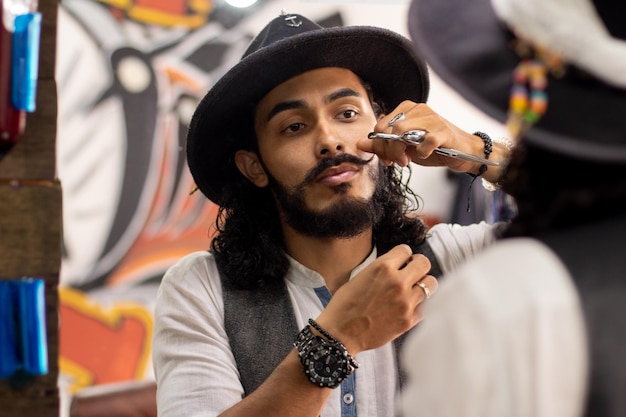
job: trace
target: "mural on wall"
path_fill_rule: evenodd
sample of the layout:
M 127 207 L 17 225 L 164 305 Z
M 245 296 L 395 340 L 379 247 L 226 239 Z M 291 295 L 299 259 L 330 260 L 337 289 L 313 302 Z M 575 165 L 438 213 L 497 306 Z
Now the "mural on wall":
M 59 102 L 57 142 L 57 168 L 63 191 L 64 231 L 60 294 L 60 384 L 62 397 L 67 397 L 86 389 L 122 382 L 153 379 L 150 352 L 153 304 L 160 279 L 167 268 L 187 253 L 208 248 L 217 207 L 194 190 L 194 185 L 186 166 L 185 153 L 186 130 L 195 106 L 214 82 L 239 59 L 253 36 L 243 24 L 256 9 L 240 10 L 216 5 L 210 0 L 63 0 L 58 13 L 57 78 Z M 340 13 L 330 13 L 320 24 L 337 25 L 342 23 Z
M 185 148 L 186 128 L 196 104 L 215 80 L 240 56 L 252 37 L 236 27 L 246 14 L 218 10 L 210 0 L 100 0 L 64 0 L 59 9 L 57 71 L 59 110 L 57 164 L 63 190 L 64 230 L 60 296 L 60 358 L 61 386 L 71 394 L 92 386 L 151 377 L 150 349 L 153 302 L 160 279 L 166 268 L 188 252 L 208 249 L 212 223 L 218 209 L 199 193 L 193 194 L 194 185 L 186 169 Z

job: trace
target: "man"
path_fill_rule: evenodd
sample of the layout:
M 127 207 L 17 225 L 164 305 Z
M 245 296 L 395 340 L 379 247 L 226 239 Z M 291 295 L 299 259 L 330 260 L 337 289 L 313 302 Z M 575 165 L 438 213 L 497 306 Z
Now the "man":
M 160 415 L 353 416 L 387 416 L 393 413 L 398 377 L 393 341 L 420 321 L 420 303 L 436 291 L 438 273 L 449 269 L 491 241 L 493 231 L 485 224 L 467 228 L 441 225 L 428 232 L 422 222 L 412 213 L 398 167 L 413 161 L 478 174 L 494 181 L 500 168 L 440 155 L 436 148 L 451 148 L 496 162 L 507 155 L 484 134 L 471 135 L 455 127 L 425 106 L 428 88 L 428 72 L 405 38 L 381 28 L 355 27 L 323 29 L 300 15 L 283 14 L 269 23 L 253 41 L 243 59 L 215 84 L 198 106 L 188 136 L 188 162 L 198 188 L 220 207 L 218 230 L 210 251 L 189 255 L 168 271 L 161 285 L 155 313 L 154 359 Z M 368 133 L 400 134 L 416 130 L 411 137 L 421 143 L 409 146 L 402 141 L 368 140 Z
M 626 282 L 623 275 L 626 270 L 626 118 L 626 8 L 623 2 L 603 0 L 507 0 L 415 0 L 411 3 L 409 28 L 415 44 L 450 85 L 497 120 L 507 123 L 520 139 L 511 159 L 501 188 L 517 200 L 518 211 L 503 238 L 444 279 L 436 297 L 424 310 L 424 321 L 404 344 L 403 360 L 410 380 L 403 394 L 403 416 L 498 417 L 502 416 L 533 417 L 626 416 L 626 362 L 623 355 L 626 350 Z

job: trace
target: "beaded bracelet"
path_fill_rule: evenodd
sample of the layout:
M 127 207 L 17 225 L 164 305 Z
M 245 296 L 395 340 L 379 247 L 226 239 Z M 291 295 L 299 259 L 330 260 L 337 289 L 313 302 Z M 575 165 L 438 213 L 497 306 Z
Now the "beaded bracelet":
M 472 134 L 479 137 L 483 140 L 484 146 L 484 153 L 485 159 L 489 159 L 489 157 L 492 152 L 492 141 L 489 135 L 483 132 L 477 131 Z M 479 169 L 479 173 L 474 176 L 476 177 L 481 176 L 487 169 L 487 167 L 484 163 Z
M 335 343 L 339 343 L 339 341 L 331 335 L 324 329 L 314 320 L 311 318 L 309 318 L 308 323 L 314 328 L 318 331 L 331 342 Z

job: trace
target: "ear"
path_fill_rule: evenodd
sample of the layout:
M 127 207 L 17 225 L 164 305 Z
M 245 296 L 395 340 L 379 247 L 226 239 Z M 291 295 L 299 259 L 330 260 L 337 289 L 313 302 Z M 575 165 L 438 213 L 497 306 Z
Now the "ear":
M 244 150 L 240 150 L 235 153 L 235 163 L 240 172 L 254 184 L 258 187 L 264 187 L 268 185 L 268 178 L 257 154 L 254 152 Z

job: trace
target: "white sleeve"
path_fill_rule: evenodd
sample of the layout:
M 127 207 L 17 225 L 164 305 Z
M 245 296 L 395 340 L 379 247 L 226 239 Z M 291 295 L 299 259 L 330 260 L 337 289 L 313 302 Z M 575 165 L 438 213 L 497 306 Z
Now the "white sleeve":
M 502 224 L 490 224 L 483 221 L 479 223 L 466 226 L 455 224 L 438 224 L 434 226 L 429 230 L 427 240 L 434 254 L 438 261 L 443 273 L 447 273 L 455 269 L 470 257 L 479 252 L 495 240 L 495 232 Z
M 236 364 L 223 326 L 223 306 L 221 285 L 216 267 L 210 254 L 202 251 L 187 256 L 167 271 L 160 285 L 155 306 L 155 323 L 153 341 L 153 362 L 157 387 L 157 404 L 159 417 L 184 416 L 215 416 L 242 399 L 243 393 Z
M 433 417 L 574 417 L 582 414 L 588 367 L 584 321 L 577 293 L 567 271 L 556 257 L 542 245 L 533 241 L 521 240 L 497 243 L 445 279 L 439 289 L 425 305 L 424 319 L 407 339 L 401 354 L 402 364 L 409 378 L 401 399 L 402 417 L 426 416 Z

